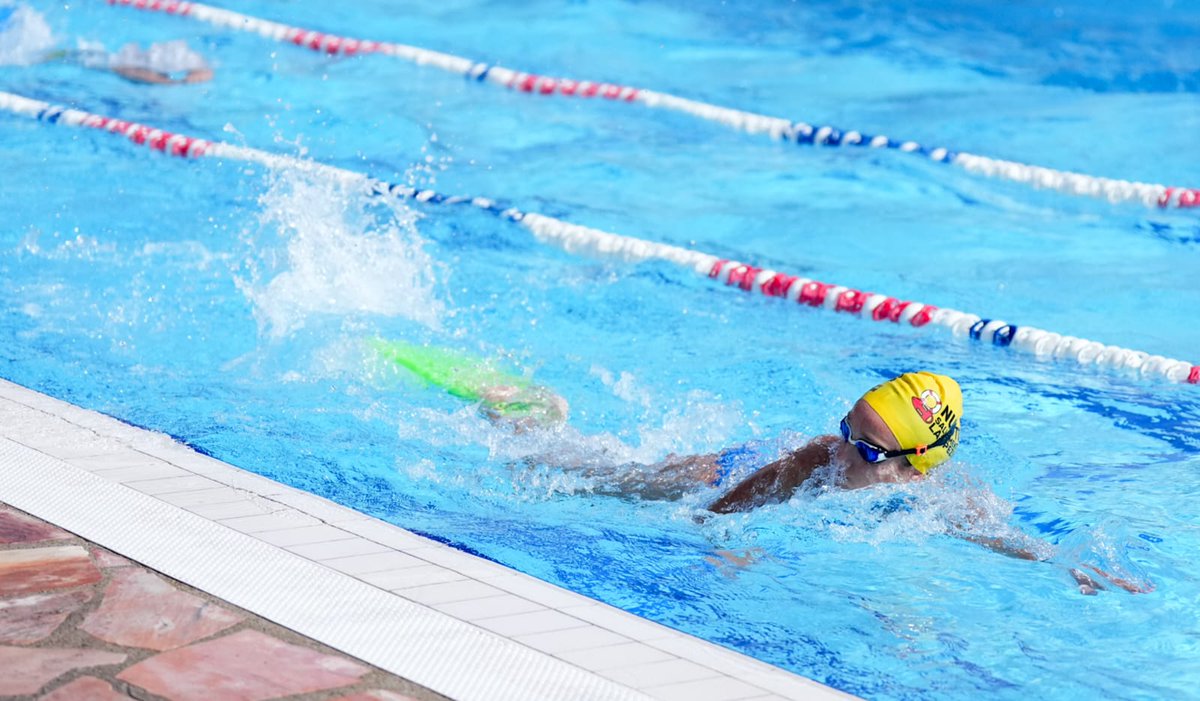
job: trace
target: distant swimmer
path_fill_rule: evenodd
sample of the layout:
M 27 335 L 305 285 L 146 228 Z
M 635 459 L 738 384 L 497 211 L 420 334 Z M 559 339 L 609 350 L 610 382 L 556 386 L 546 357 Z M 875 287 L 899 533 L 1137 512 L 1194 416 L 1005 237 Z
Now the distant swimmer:
M 213 70 L 204 57 L 189 47 L 185 41 L 179 40 L 151 44 L 145 50 L 133 43 L 127 44 L 115 53 L 110 53 L 101 46 L 80 41 L 80 48 L 72 49 L 55 48 L 55 40 L 43 17 L 34 10 L 24 5 L 0 5 L 0 64 L 29 65 L 39 63 L 60 62 L 71 63 L 92 69 L 110 71 L 123 78 L 138 83 L 163 85 L 200 83 L 212 80 Z
M 879 484 L 915 482 L 926 478 L 930 471 L 949 460 L 958 446 L 963 412 L 963 397 L 958 383 L 948 376 L 928 372 L 910 372 L 881 383 L 859 398 L 839 424 L 839 435 L 823 435 L 744 476 L 706 508 L 721 515 L 752 510 L 765 505 L 787 501 L 801 488 L 859 489 Z M 521 431 L 562 426 L 568 418 L 567 402 L 552 391 L 525 378 L 498 369 L 487 362 L 456 351 L 389 341 L 374 341 L 377 353 L 459 398 L 479 403 L 482 411 L 494 421 L 511 424 Z M 672 455 L 653 465 L 609 465 L 586 457 L 568 459 L 562 455 L 538 456 L 530 460 L 576 470 L 601 479 L 597 492 L 648 499 L 674 499 L 702 484 L 723 488 L 757 451 L 743 445 L 714 454 L 685 456 Z M 978 536 L 964 524 L 952 534 L 1014 558 L 1041 561 L 1047 556 L 997 538 Z M 1090 594 L 1105 588 L 1101 582 L 1078 568 L 1068 568 L 1083 594 Z M 1088 566 L 1098 577 L 1133 593 L 1150 591 L 1148 587 Z
M 54 51 L 46 54 L 44 61 L 60 61 L 73 63 L 89 68 L 110 71 L 132 82 L 161 85 L 202 83 L 213 79 L 213 70 L 202 56 L 194 51 L 182 40 L 150 44 L 145 50 L 134 44 L 127 44 L 114 54 L 99 48 Z

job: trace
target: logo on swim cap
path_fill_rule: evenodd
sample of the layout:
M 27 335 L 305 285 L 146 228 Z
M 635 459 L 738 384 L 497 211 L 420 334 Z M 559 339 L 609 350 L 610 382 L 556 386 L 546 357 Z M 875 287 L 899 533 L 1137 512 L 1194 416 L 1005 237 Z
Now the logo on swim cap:
M 914 408 L 923 421 L 928 424 L 932 422 L 935 415 L 942 409 L 942 403 L 938 394 L 933 389 L 927 389 L 920 393 L 920 397 L 912 396 L 912 404 Z

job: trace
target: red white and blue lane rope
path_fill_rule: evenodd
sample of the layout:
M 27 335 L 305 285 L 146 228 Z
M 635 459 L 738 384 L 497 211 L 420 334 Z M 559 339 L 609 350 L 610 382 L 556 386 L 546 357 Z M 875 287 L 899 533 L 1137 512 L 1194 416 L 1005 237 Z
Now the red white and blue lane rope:
M 1163 209 L 1200 207 L 1200 189 L 1127 181 L 1053 169 L 962 152 L 829 126 L 812 125 L 725 107 L 625 85 L 536 75 L 413 46 L 345 37 L 278 23 L 199 3 L 170 0 L 107 0 L 110 5 L 123 5 L 197 19 L 222 27 L 250 32 L 278 41 L 333 55 L 384 54 L 454 73 L 476 82 L 486 82 L 530 94 L 588 98 L 595 97 L 681 112 L 752 134 L 766 134 L 775 139 L 801 145 L 838 146 L 892 149 L 921 156 L 936 162 L 955 165 L 971 173 L 1013 181 L 1066 194 L 1097 197 L 1113 203 L 1134 202 Z
M 487 198 L 447 196 L 431 190 L 384 182 L 359 173 L 294 157 L 177 134 L 133 122 L 109 118 L 0 91 L 0 109 L 46 123 L 91 128 L 111 133 L 165 154 L 185 158 L 209 157 L 256 163 L 275 169 L 291 169 L 330 178 L 372 196 L 384 196 L 436 205 L 467 205 L 520 224 L 539 241 L 573 254 L 629 262 L 664 260 L 740 290 L 784 299 L 795 304 L 854 315 L 869 320 L 919 328 L 942 328 L 955 336 L 1022 351 L 1043 358 L 1071 360 L 1083 366 L 1126 371 L 1177 382 L 1200 384 L 1200 365 L 979 316 L 765 269 L 696 251 L 597 230 L 531 212 L 524 212 Z

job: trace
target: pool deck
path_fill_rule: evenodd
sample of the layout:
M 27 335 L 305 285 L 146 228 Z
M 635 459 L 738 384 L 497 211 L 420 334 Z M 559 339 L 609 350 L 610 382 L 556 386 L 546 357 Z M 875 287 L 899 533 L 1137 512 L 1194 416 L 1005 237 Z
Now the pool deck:
M 228 685 L 221 698 L 369 701 L 429 700 L 640 699 L 711 701 L 854 698 L 836 690 L 200 454 L 168 438 L 0 380 L 0 504 L 0 547 L 0 667 L 22 662 L 32 675 L 8 690 L 0 680 L 0 697 L 69 699 L 95 690 L 95 698 L 189 699 Z M 137 617 L 154 619 L 151 631 L 131 632 Z M 283 673 L 288 664 L 321 671 L 321 675 Z M 270 666 L 249 662 L 269 650 Z

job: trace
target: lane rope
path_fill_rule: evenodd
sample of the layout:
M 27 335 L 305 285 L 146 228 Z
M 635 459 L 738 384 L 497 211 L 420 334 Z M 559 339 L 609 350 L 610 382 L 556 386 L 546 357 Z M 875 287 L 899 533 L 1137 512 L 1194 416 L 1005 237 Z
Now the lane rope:
M 0 91 L 0 109 L 51 124 L 94 129 L 125 137 L 131 142 L 174 157 L 227 159 L 260 164 L 272 169 L 293 169 L 329 178 L 372 196 L 390 197 L 433 205 L 457 205 L 474 207 L 527 228 L 537 241 L 576 255 L 633 263 L 651 260 L 663 260 L 743 291 L 780 298 L 799 305 L 854 315 L 864 319 L 920 328 L 942 328 L 953 336 L 1018 350 L 1043 358 L 1071 360 L 1083 366 L 1112 370 L 1124 370 L 1181 383 L 1200 384 L 1200 365 L 981 316 L 778 272 L 688 249 L 598 230 L 512 207 L 488 198 L 444 195 L 435 191 L 386 182 L 352 171 L 312 161 L 211 140 L 195 138 L 136 123 L 51 104 Z
M 680 112 L 752 134 L 765 134 L 776 140 L 805 145 L 836 147 L 884 148 L 921 156 L 936 162 L 950 164 L 977 175 L 1003 179 L 1071 195 L 1101 198 L 1113 203 L 1136 202 L 1148 207 L 1185 209 L 1200 207 L 1200 189 L 1111 179 L 1004 160 L 865 133 L 826 125 L 812 125 L 697 101 L 664 93 L 612 83 L 545 76 L 519 71 L 409 45 L 351 38 L 295 27 L 199 3 L 174 0 L 107 0 L 108 4 L 126 6 L 196 19 L 220 27 L 258 34 L 266 38 L 333 55 L 383 54 L 457 74 L 475 82 L 485 82 L 528 94 L 607 99 Z

